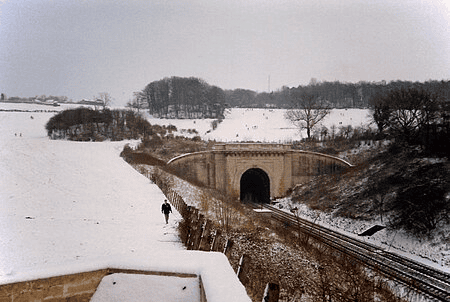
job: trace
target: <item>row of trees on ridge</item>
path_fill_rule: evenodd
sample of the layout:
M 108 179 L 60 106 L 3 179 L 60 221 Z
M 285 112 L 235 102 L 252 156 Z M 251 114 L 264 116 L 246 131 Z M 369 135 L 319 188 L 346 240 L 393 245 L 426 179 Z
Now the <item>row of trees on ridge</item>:
M 450 81 L 428 81 L 423 83 L 407 81 L 392 81 L 388 83 L 384 81 L 378 82 L 343 83 L 338 81 L 330 82 L 325 81 L 321 83 L 313 78 L 308 85 L 300 85 L 297 87 L 291 87 L 284 86 L 279 90 L 271 92 L 257 92 L 245 89 L 225 90 L 225 101 L 228 106 L 233 107 L 253 107 L 262 108 L 266 107 L 281 108 L 291 108 L 292 104 L 292 99 L 295 95 L 310 94 L 314 94 L 323 101 L 328 103 L 331 108 L 368 108 L 370 105 L 370 101 L 374 96 L 394 90 L 407 89 L 412 89 L 425 90 L 436 95 L 442 100 L 450 100 Z
M 143 106 L 147 107 L 150 114 L 160 117 L 167 118 L 222 118 L 225 107 L 225 96 L 224 92 L 221 88 L 207 84 L 206 82 L 200 79 L 192 77 L 188 78 L 172 77 L 149 83 L 143 90 L 134 94 L 134 99 L 129 106 L 139 108 Z

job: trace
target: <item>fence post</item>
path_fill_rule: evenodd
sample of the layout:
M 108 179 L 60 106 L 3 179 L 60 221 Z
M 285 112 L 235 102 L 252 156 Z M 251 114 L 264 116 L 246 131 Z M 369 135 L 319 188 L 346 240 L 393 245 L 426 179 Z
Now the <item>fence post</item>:
M 186 206 L 184 213 L 185 213 L 184 218 L 186 224 L 187 232 L 186 241 L 185 243 L 188 249 L 189 249 L 190 244 L 192 239 L 192 210 L 191 206 Z
M 195 224 L 196 223 L 201 219 L 201 217 L 200 213 L 198 209 L 194 207 L 193 210 Z
M 221 232 L 220 230 L 216 230 L 214 236 L 213 241 L 211 245 L 210 251 L 217 251 L 218 249 L 218 244 L 220 240 Z
M 194 239 L 192 249 L 194 250 L 198 250 L 200 245 L 201 238 L 203 234 L 204 228 L 204 219 L 202 214 L 199 214 L 198 219 L 196 222 L 195 226 L 196 226 Z
M 181 196 L 177 194 L 176 197 L 179 208 L 180 213 L 182 213 L 184 208 L 185 207 L 184 202 L 181 197 Z
M 190 206 L 189 206 L 185 204 L 184 204 L 181 214 L 183 218 L 188 219 L 190 210 Z
M 179 196 L 175 191 L 174 193 L 174 202 L 175 200 L 177 210 L 181 213 L 180 200 Z
M 248 284 L 247 272 L 250 260 L 250 258 L 248 255 L 244 254 L 243 254 L 240 259 L 238 268 L 237 272 L 237 276 L 240 281 L 244 286 Z
M 275 283 L 267 283 L 263 296 L 262 302 L 278 302 L 280 289 L 279 285 Z
M 192 249 L 190 248 L 192 244 L 193 236 L 194 231 L 190 225 L 187 228 L 187 238 L 185 244 L 188 250 Z
M 200 238 L 199 247 L 198 249 L 203 251 L 207 251 L 208 249 L 207 244 L 209 240 L 210 236 L 208 235 L 210 234 L 211 222 L 207 219 L 206 219 L 204 224 L 202 233 Z
M 190 207 L 189 223 L 190 227 L 190 232 L 189 241 L 187 245 L 187 250 L 191 250 L 195 249 L 195 247 L 198 235 L 198 210 L 194 207 Z
M 227 239 L 223 252 L 226 256 L 228 258 L 230 258 L 231 250 L 233 243 L 234 242 L 230 239 Z

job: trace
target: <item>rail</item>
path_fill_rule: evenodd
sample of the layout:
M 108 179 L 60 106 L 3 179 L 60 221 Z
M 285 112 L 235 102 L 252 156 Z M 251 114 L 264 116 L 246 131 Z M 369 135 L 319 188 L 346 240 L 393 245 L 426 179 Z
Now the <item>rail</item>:
M 422 294 L 433 301 L 450 301 L 450 274 L 444 272 L 408 258 L 384 250 L 374 245 L 351 237 L 316 224 L 281 210 L 269 205 L 253 204 L 249 204 L 254 208 L 259 208 L 264 207 L 272 212 L 271 219 L 295 231 L 300 231 L 341 252 L 346 254 L 376 270 L 386 276 L 394 280 L 410 287 Z

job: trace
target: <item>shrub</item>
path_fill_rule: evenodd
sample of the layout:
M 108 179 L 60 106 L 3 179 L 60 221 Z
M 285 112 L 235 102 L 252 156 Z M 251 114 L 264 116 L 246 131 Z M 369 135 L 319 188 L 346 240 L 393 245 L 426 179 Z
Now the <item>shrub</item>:
M 153 134 L 152 136 L 144 138 L 142 141 L 142 145 L 146 148 L 153 149 L 155 149 L 163 145 L 163 141 L 162 140 L 157 134 Z
M 216 130 L 218 126 L 221 121 L 222 120 L 214 120 L 211 122 L 211 126 L 213 130 Z
M 149 130 L 151 126 L 148 122 L 139 115 L 131 111 L 119 110 L 112 110 L 107 109 L 99 111 L 88 108 L 77 108 L 62 111 L 51 118 L 47 123 L 45 127 L 47 131 L 47 135 L 53 139 L 68 139 L 80 141 L 98 141 L 108 138 L 112 140 L 135 139 L 146 134 Z
M 169 124 L 171 125 L 166 126 L 166 130 L 167 129 L 169 133 L 174 132 L 178 131 L 177 130 L 177 127 L 173 125 Z
M 391 222 L 391 226 L 396 229 L 401 228 L 418 236 L 429 235 L 437 226 L 442 221 L 447 221 L 450 214 L 450 203 L 445 199 L 446 192 L 445 188 L 438 184 L 427 184 L 420 185 L 413 187 L 408 187 L 400 191 L 397 195 L 393 209 L 395 211 Z

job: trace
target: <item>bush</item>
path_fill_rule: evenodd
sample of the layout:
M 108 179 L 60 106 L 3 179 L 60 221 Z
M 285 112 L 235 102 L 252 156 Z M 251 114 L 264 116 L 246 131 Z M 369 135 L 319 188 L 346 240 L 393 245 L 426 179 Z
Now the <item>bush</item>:
M 219 124 L 222 120 L 214 120 L 211 122 L 211 126 L 213 130 L 216 130 Z
M 153 150 L 163 145 L 163 141 L 162 140 L 157 134 L 153 134 L 152 136 L 144 138 L 142 141 L 142 145 L 146 148 L 153 149 Z
M 171 125 L 169 125 L 165 128 L 167 129 L 169 133 L 174 132 L 178 131 L 177 130 L 177 127 L 173 125 L 169 124 Z
M 150 130 L 151 126 L 146 120 L 134 112 L 122 110 L 113 110 L 105 109 L 100 111 L 87 108 L 77 108 L 62 111 L 51 118 L 47 123 L 45 127 L 47 131 L 47 135 L 53 139 L 69 139 L 79 141 L 100 141 L 108 138 L 114 141 L 126 139 L 135 139 L 146 134 Z
M 409 187 L 399 192 L 395 201 L 393 210 L 395 211 L 390 225 L 395 229 L 402 228 L 411 233 L 418 236 L 429 235 L 431 231 L 435 230 L 439 223 L 439 222 L 444 221 L 448 222 L 450 211 L 450 204 L 445 198 L 446 190 L 438 184 L 426 184 L 413 187 Z
M 127 144 L 126 144 L 123 149 L 122 153 L 119 155 L 121 156 L 129 154 L 134 150 L 129 146 L 131 145 Z
M 423 165 L 421 166 L 416 163 L 413 163 L 410 168 L 400 171 L 386 179 L 387 183 L 398 187 L 395 199 L 391 202 L 391 208 L 393 211 L 393 218 L 391 222 L 391 226 L 396 229 L 402 228 L 411 233 L 418 236 L 430 235 L 440 222 L 449 222 L 450 208 L 450 204 L 446 193 L 450 191 L 450 173 L 446 164 L 440 163 Z M 415 168 L 413 165 L 420 166 Z
M 387 133 L 390 137 L 403 144 L 411 146 L 421 146 L 431 154 L 442 156 L 448 156 L 449 152 L 449 145 L 448 140 L 450 125 L 450 106 L 444 101 L 439 101 L 437 96 L 427 91 L 413 88 L 406 89 L 405 88 L 390 91 L 383 95 L 377 95 L 371 100 L 373 113 L 373 119 L 379 129 L 379 134 Z
M 133 151 L 130 147 L 129 145 L 126 145 L 120 155 L 120 156 L 124 158 L 124 160 L 131 164 L 143 164 L 155 166 L 164 166 L 165 162 L 147 153 L 146 153 L 139 151 Z

